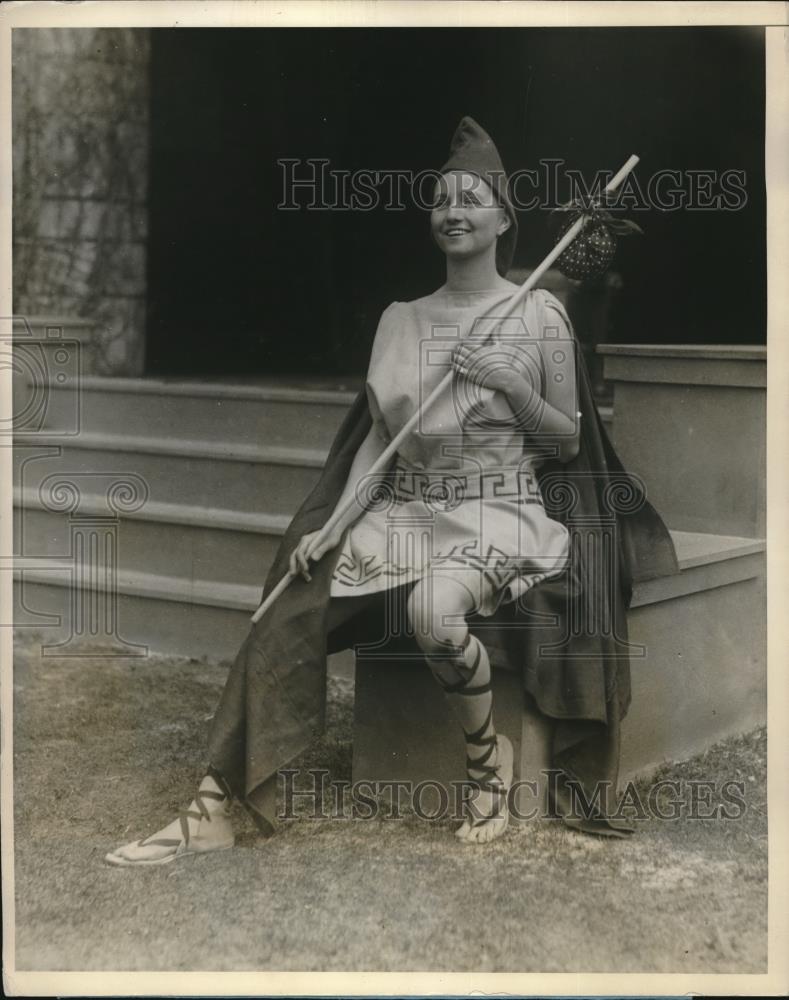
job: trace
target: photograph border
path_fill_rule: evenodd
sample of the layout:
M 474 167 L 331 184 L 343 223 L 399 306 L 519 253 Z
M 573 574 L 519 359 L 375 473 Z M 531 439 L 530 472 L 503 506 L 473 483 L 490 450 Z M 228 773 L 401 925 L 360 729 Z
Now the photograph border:
M 7 995 L 373 995 L 486 994 L 605 995 L 637 994 L 782 995 L 789 989 L 789 889 L 787 854 L 789 839 L 789 729 L 786 725 L 789 697 L 787 608 L 789 604 L 789 343 L 789 34 L 784 3 L 678 3 L 495 2 L 467 0 L 389 0 L 329 2 L 169 2 L 100 0 L 79 4 L 9 2 L 0 9 L 0 325 L 10 342 L 12 307 L 12 214 L 11 33 L 21 27 L 324 27 L 667 26 L 764 25 L 766 36 L 766 140 L 768 320 L 767 563 L 768 594 L 769 874 L 768 972 L 764 974 L 652 974 L 357 972 L 59 972 L 17 971 L 14 965 L 13 706 L 13 628 L 0 628 L 1 802 L 2 826 L 3 977 Z M 12 448 L 7 444 L 0 452 L 0 568 L 0 622 L 11 621 L 13 609 L 12 536 Z M 0 369 L 0 419 L 11 421 L 11 369 Z

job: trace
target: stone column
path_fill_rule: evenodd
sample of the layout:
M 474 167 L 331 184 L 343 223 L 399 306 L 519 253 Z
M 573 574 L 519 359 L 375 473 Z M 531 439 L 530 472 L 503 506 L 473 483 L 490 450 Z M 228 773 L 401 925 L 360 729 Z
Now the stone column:
M 14 312 L 25 317 L 56 316 L 59 321 L 78 316 L 94 324 L 89 351 L 85 352 L 86 374 L 140 375 L 144 367 L 149 116 L 149 33 L 147 29 L 40 29 L 16 29 L 13 34 Z

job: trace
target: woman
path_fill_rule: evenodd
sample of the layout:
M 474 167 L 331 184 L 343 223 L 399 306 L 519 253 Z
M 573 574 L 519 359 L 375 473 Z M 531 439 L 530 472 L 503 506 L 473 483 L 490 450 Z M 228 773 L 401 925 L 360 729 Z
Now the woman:
M 531 292 L 513 316 L 499 322 L 516 286 L 506 280 L 518 231 L 500 159 L 491 138 L 471 118 L 461 120 L 437 185 L 431 217 L 432 236 L 446 257 L 447 281 L 436 293 L 410 303 L 393 303 L 383 314 L 375 337 L 366 386 L 339 432 L 320 482 L 292 522 L 266 584 L 267 593 L 287 568 L 298 577 L 249 634 L 231 670 L 211 731 L 208 772 L 189 808 L 167 828 L 106 855 L 116 865 L 160 865 L 182 855 L 226 848 L 234 842 L 227 808 L 233 795 L 244 802 L 265 832 L 271 831 L 277 769 L 306 747 L 312 732 L 323 725 L 326 653 L 359 642 L 373 621 L 380 624 L 385 601 L 393 592 L 405 601 L 412 634 L 464 730 L 467 773 L 474 792 L 456 837 L 480 845 L 501 836 L 508 824 L 507 797 L 513 774 L 512 745 L 495 729 L 489 651 L 467 622 L 474 616 L 495 622 L 516 614 L 526 593 L 549 593 L 550 582 L 566 581 L 553 592 L 559 619 L 567 618 L 568 579 L 582 592 L 571 558 L 570 533 L 562 518 L 547 514 L 536 473 L 574 461 L 580 455 L 582 412 L 593 410 L 585 378 L 576 386 L 576 351 L 568 320 L 558 302 L 545 292 Z M 613 684 L 622 671 L 604 663 L 598 643 L 592 651 L 604 701 L 576 711 L 580 728 L 559 725 L 559 745 L 583 757 L 585 741 L 604 723 L 603 749 L 610 754 L 628 697 Z M 436 401 L 381 475 L 366 476 L 374 461 L 450 368 L 456 373 L 452 390 Z M 524 679 L 540 705 L 541 688 L 550 700 L 557 682 L 566 695 L 567 675 L 559 670 L 562 680 Z M 325 538 L 317 534 L 334 510 L 348 506 L 348 513 Z M 596 832 L 622 832 L 623 826 L 604 814 L 591 823 Z M 547 706 L 549 713 L 560 719 L 565 708 Z M 612 593 L 608 597 L 621 611 L 622 599 Z

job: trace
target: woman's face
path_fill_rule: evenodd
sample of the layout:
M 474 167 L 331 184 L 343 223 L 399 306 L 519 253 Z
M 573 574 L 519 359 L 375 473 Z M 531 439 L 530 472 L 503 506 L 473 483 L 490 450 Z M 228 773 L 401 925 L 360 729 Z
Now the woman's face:
M 498 202 L 490 186 L 475 174 L 461 171 L 450 171 L 437 181 L 434 196 L 434 206 L 431 212 L 431 230 L 436 243 L 448 257 L 461 259 L 478 255 L 495 246 L 497 238 L 510 226 L 505 210 Z

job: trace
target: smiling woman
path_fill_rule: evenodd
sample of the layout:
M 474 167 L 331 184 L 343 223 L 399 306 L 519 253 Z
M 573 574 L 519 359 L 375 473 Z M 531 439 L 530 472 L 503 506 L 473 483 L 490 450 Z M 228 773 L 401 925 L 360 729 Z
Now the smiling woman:
M 472 118 L 462 119 L 436 186 L 430 233 L 446 259 L 446 281 L 435 293 L 410 301 L 392 302 L 380 319 L 369 363 L 366 384 L 338 434 L 320 482 L 291 523 L 266 585 L 288 564 L 294 583 L 253 627 L 232 668 L 210 733 L 208 771 L 188 811 L 159 833 L 115 850 L 106 857 L 112 865 L 160 865 L 184 854 L 223 849 L 234 843 L 226 806 L 233 795 L 244 801 L 266 831 L 273 826 L 272 784 L 279 769 L 306 746 L 323 717 L 325 654 L 361 642 L 372 617 L 383 628 L 393 595 L 405 605 L 410 634 L 448 700 L 465 736 L 467 778 L 474 791 L 456 836 L 466 843 L 484 844 L 504 834 L 509 820 L 508 795 L 513 779 L 513 745 L 494 725 L 491 665 L 486 645 L 470 629 L 469 618 L 494 619 L 544 582 L 566 581 L 557 591 L 560 622 L 569 612 L 573 586 L 584 574 L 584 565 L 573 565 L 569 527 L 547 511 L 538 474 L 545 464 L 556 469 L 578 457 L 581 437 L 576 341 L 562 305 L 544 290 L 532 289 L 514 310 L 504 311 L 517 287 L 505 278 L 514 250 L 517 222 L 507 196 L 504 169 L 493 141 Z M 574 711 L 583 721 L 610 721 L 614 746 L 626 696 L 599 655 L 582 679 L 609 700 Z M 439 396 L 381 473 L 367 473 L 435 388 L 452 372 L 452 391 Z M 625 834 L 604 806 L 591 825 L 598 832 Z M 601 603 L 610 619 L 610 583 L 594 584 L 601 593 L 589 595 L 588 606 Z M 576 707 L 587 696 L 567 682 L 565 694 Z M 596 419 L 587 383 L 582 380 L 586 418 Z M 582 738 L 576 733 L 565 740 L 577 749 Z

